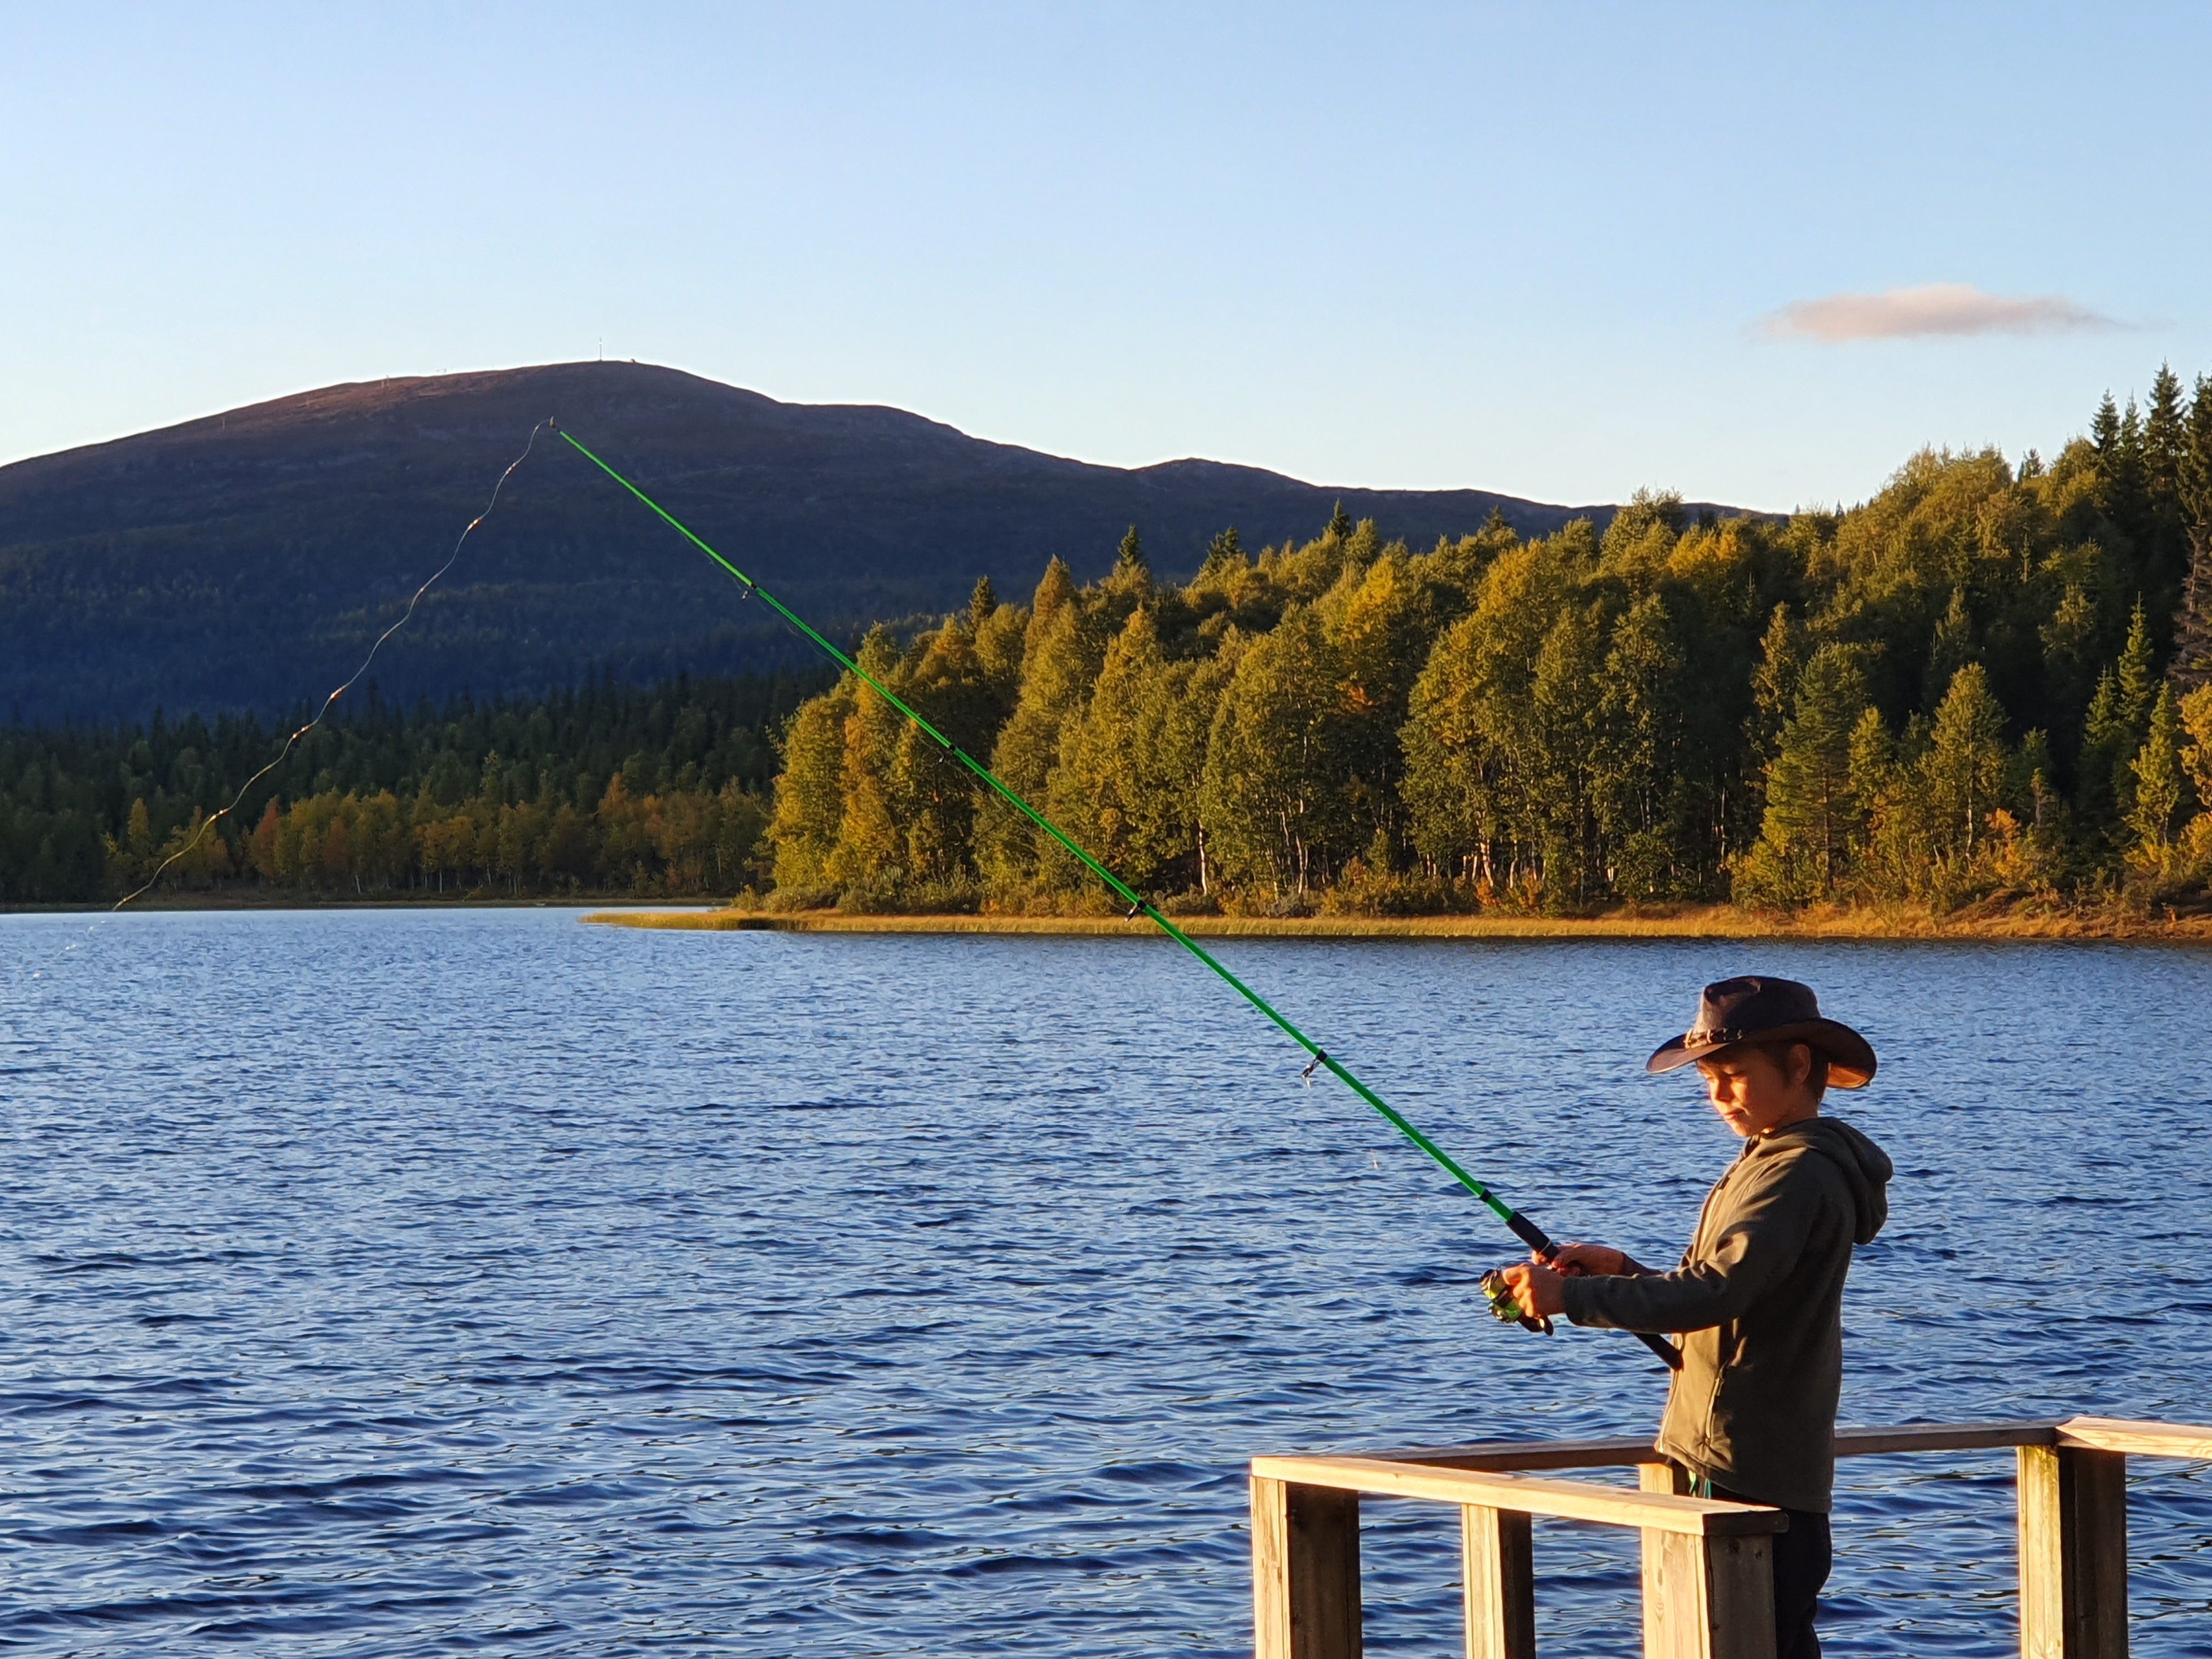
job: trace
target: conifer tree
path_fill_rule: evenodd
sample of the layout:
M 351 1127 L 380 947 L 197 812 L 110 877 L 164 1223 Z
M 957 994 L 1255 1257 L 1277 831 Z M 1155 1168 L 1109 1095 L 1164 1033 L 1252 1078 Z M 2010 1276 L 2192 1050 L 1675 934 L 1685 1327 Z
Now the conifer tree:
M 2148 408 L 2143 418 L 2142 446 L 2145 486 L 2155 509 L 2179 504 L 2181 465 L 2186 452 L 2188 434 L 2184 394 L 2179 379 L 2167 364 L 2162 362 L 2152 384 Z
M 2112 768 L 2111 798 L 2114 812 L 2124 820 L 2133 809 L 2134 780 L 2129 763 L 2146 733 L 2158 680 L 2145 608 L 2139 598 L 2132 613 L 2128 637 L 2115 667 L 2114 720 L 2109 736 L 2108 765 Z
M 2148 506 L 2145 487 L 2145 462 L 2142 421 L 2135 400 L 2130 397 L 2116 422 L 2110 419 L 2111 399 L 2108 393 L 2094 428 L 2100 463 L 2099 505 L 2128 538 L 2137 561 L 2147 562 L 2152 555 Z
M 2099 623 L 2096 606 L 2081 580 L 2065 580 L 2056 605 L 2037 628 L 2037 637 L 2041 647 L 2040 678 L 2046 696 L 2064 710 L 2087 706 L 2092 686 Z
M 2079 805 L 2085 823 L 2106 829 L 2124 821 L 2132 805 L 2134 778 L 2128 766 L 2143 740 L 2157 684 L 2145 608 L 2140 599 L 2133 611 L 2127 641 L 2117 661 L 2100 676 L 2085 715 L 2080 766 Z
M 1137 526 L 1131 524 L 1118 546 L 1115 567 L 1117 572 L 1133 570 L 1143 571 L 1149 575 L 1149 567 Z
M 863 684 L 855 690 L 852 708 L 844 722 L 841 780 L 842 807 L 836 841 L 824 867 L 829 881 L 849 891 L 890 892 L 904 884 L 908 871 L 897 778 L 900 742 L 908 723 L 886 699 Z M 871 677 L 897 692 L 901 688 L 901 654 L 888 629 L 878 625 L 864 639 L 854 659 Z
M 1931 639 L 1928 672 L 1923 682 L 1931 702 L 1939 688 L 1949 688 L 1959 669 L 1976 657 L 1973 624 L 1964 584 L 1953 586 L 1945 613 L 1939 621 Z
M 2185 693 L 2212 681 L 2212 376 L 2198 376 L 2175 465 L 2177 505 L 2188 544 L 2189 562 L 2179 615 L 2177 619 L 2171 677 Z
M 2148 717 L 2158 679 L 2145 605 L 2139 597 L 2131 613 L 2130 630 L 2116 669 L 2119 719 L 2132 735 L 2142 732 Z
M 1001 603 L 975 627 L 975 650 L 995 709 L 994 727 L 1012 712 L 1018 697 L 1029 614 L 1023 607 Z
M 2107 390 L 2103 395 L 2091 422 L 2090 432 L 2091 441 L 2100 459 L 2109 466 L 2117 459 L 2120 447 L 2121 420 L 2118 406 L 2111 392 Z
M 1158 602 L 1152 573 L 1136 527 L 1132 526 L 1121 541 L 1115 565 L 1103 582 L 1084 593 L 1083 603 L 1096 650 L 1093 669 L 1103 660 L 1106 643 L 1124 623 L 1131 609 Z
M 2134 797 L 2126 821 L 2133 837 L 2129 856 L 2139 867 L 2161 873 L 2168 867 L 2186 787 L 2181 754 L 2183 731 L 2172 685 L 2160 685 L 2147 726 L 2145 741 L 2130 763 Z
M 1024 678 L 1025 682 L 1030 671 L 1030 655 L 1038 651 L 1054 626 L 1060 609 L 1074 601 L 1078 592 L 1069 567 L 1056 555 L 1049 560 L 1032 599 L 1030 618 L 1024 638 Z
M 1787 603 L 1775 605 L 1759 646 L 1759 657 L 1753 675 L 1753 712 L 1745 733 L 1755 765 L 1763 769 L 1778 751 L 1781 732 L 1794 702 L 1802 656 L 1800 631 L 1791 619 Z
M 1850 650 L 1831 644 L 1815 649 L 1802 673 L 1792 714 L 1782 733 L 1776 758 L 1768 769 L 1761 837 L 1738 872 L 1738 891 L 1752 902 L 1790 904 L 1831 896 L 1840 888 L 1868 821 L 1869 801 L 1862 799 L 1853 775 L 1880 780 L 1887 765 L 1874 748 L 1880 721 L 1871 732 L 1862 728 L 1871 709 L 1863 678 Z M 1854 768 L 1854 740 L 1864 751 Z
M 1245 555 L 1239 531 L 1232 525 L 1218 532 L 1210 539 L 1200 573 L 1201 576 L 1218 574 L 1226 568 L 1245 562 Z
M 1875 899 L 1899 899 L 1923 886 L 1928 860 L 1925 799 L 1899 757 L 1899 747 L 1877 708 L 1869 705 L 1852 730 L 1849 752 L 1849 781 L 1851 796 L 1868 813 L 1863 846 L 1856 866 L 1859 891 Z
M 1990 690 L 1985 672 L 1978 663 L 1970 663 L 1958 671 L 1934 717 L 1930 746 L 1920 766 L 1937 856 L 1957 866 L 1971 857 L 1986 836 L 1989 815 L 2002 805 L 2007 765 L 2003 711 Z
M 2100 676 L 2085 715 L 2081 749 L 2079 805 L 2085 817 L 2094 822 L 2110 815 L 2112 799 L 2112 768 L 2118 758 L 2126 753 L 2127 730 L 2120 714 L 2117 675 L 2108 666 Z

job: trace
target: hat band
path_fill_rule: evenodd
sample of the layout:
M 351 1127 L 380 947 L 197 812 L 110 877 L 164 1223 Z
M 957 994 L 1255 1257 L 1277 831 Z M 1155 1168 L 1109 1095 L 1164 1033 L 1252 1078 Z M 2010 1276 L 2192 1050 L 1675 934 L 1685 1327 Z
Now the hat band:
M 1745 1041 L 1753 1034 L 1744 1030 L 1735 1028 L 1704 1028 L 1692 1030 L 1684 1036 L 1685 1047 L 1729 1045 Z

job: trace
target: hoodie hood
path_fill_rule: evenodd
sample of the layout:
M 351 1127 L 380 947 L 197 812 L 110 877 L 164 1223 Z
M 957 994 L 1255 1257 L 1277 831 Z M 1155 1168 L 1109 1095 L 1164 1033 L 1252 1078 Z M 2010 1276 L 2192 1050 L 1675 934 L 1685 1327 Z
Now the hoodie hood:
M 1854 1243 L 1864 1245 L 1874 1239 L 1888 1218 L 1886 1188 L 1895 1171 L 1891 1159 L 1876 1143 L 1853 1126 L 1838 1119 L 1820 1116 L 1784 1128 L 1750 1144 L 1746 1154 L 1754 1156 L 1802 1148 L 1815 1152 L 1832 1163 L 1843 1173 L 1855 1205 Z

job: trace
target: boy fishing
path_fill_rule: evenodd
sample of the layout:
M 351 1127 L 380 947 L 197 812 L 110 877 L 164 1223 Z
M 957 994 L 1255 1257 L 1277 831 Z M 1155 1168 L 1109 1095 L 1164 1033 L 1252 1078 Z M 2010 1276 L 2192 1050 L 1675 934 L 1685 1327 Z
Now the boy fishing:
M 1814 991 L 1792 981 L 1752 975 L 1707 986 L 1692 1029 L 1661 1046 L 1646 1064 L 1655 1074 L 1695 1063 L 1716 1110 L 1746 1145 L 1707 1197 L 1692 1240 L 1674 1271 L 1654 1271 L 1609 1246 L 1581 1243 L 1503 1273 L 1524 1312 L 1537 1317 L 1563 1315 L 1579 1325 L 1681 1335 L 1682 1365 L 1674 1374 L 1656 1448 L 1689 1474 L 1698 1495 L 1778 1506 L 1789 1513 L 1790 1528 L 1773 1540 L 1777 1659 L 1819 1659 L 1814 1611 L 1830 1568 L 1833 1438 L 1842 1372 L 1841 1298 L 1855 1244 L 1870 1242 L 1885 1221 L 1891 1160 L 1853 1127 L 1819 1115 L 1826 1087 L 1862 1088 L 1875 1073 L 1875 1053 L 1855 1030 L 1820 1016 Z

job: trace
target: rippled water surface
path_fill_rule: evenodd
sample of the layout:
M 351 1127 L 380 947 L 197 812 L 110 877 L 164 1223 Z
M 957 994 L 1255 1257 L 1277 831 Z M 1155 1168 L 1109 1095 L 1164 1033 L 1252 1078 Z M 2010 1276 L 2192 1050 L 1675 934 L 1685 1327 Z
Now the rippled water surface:
M 654 933 L 583 927 L 566 912 L 0 918 L 0 1644 L 40 1655 L 173 1654 L 204 1645 L 291 1655 L 1243 1655 L 1251 1649 L 1243 1463 L 1256 1452 L 1649 1431 L 1664 1386 L 1642 1350 L 1618 1334 L 1507 1331 L 1481 1313 L 1473 1280 L 1512 1253 L 1497 1225 L 1337 1085 L 1299 1084 L 1300 1056 L 1170 946 L 1121 941 Z M 2094 1413 L 2202 1420 L 2212 1415 L 2212 955 L 2147 947 L 1303 942 L 1228 944 L 1222 953 L 1446 1145 L 1555 1231 L 1669 1257 L 1733 1145 L 1684 1079 L 1644 1079 L 1642 1054 L 1687 1019 L 1698 983 L 1748 966 L 1808 978 L 1883 1052 L 1876 1087 L 1838 1103 L 1897 1159 L 1893 1224 L 1853 1273 L 1846 1422 Z M 2008 1454 L 1847 1463 L 1826 1633 L 1831 1654 L 2015 1653 Z M 2131 1553 L 2138 1656 L 2212 1652 L 2212 1476 L 2135 1459 Z M 1443 1510 L 1374 1505 L 1365 1533 L 1370 1651 L 1457 1652 L 1456 1524 Z M 1632 1539 L 1548 1525 L 1537 1536 L 1541 1640 L 1557 1656 L 1638 1653 Z

